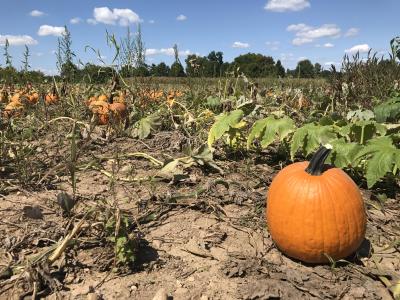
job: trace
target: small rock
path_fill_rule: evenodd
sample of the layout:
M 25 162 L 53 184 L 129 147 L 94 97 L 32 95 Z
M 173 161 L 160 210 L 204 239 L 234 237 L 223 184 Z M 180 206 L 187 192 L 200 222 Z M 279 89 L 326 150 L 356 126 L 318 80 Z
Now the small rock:
M 37 206 L 24 206 L 23 208 L 23 212 L 26 217 L 33 219 L 43 219 L 43 216 L 41 208 Z
M 87 300 L 98 300 L 99 298 L 97 294 L 95 293 L 88 293 L 87 296 Z
M 159 289 L 155 295 L 152 300 L 168 300 L 168 295 L 165 290 L 166 289 L 163 288 Z
M 136 292 L 138 288 L 139 287 L 135 284 L 131 286 L 130 289 L 132 292 Z
M 268 253 L 267 258 L 268 262 L 278 265 L 282 264 L 282 255 L 277 251 L 272 250 L 270 251 L 272 252 Z
M 70 213 L 75 204 L 75 199 L 68 194 L 64 192 L 60 192 L 57 196 L 57 201 L 60 206 L 64 212 L 69 213 Z
M 162 241 L 160 240 L 154 240 L 152 243 L 155 249 L 160 249 L 162 245 Z
M 192 276 L 190 276 L 187 280 L 190 282 L 194 282 L 195 280 L 196 279 Z
M 204 295 L 202 295 L 200 299 L 201 300 L 208 300 L 209 299 L 208 296 Z
M 364 298 L 365 293 L 366 289 L 365 288 L 360 286 L 361 287 L 356 287 L 350 290 L 351 295 L 355 298 L 357 299 L 361 299 Z
M 179 288 L 175 290 L 175 294 L 181 294 L 179 295 L 186 294 L 190 291 L 186 288 Z

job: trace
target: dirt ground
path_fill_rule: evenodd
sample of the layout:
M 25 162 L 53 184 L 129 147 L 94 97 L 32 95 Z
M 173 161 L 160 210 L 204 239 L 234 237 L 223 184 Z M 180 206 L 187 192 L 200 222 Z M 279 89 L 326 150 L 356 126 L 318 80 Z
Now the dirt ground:
M 274 246 L 266 227 L 264 215 L 268 185 L 279 168 L 264 161 L 223 157 L 217 153 L 216 163 L 225 171 L 223 175 L 211 169 L 194 166 L 185 170 L 178 179 L 147 181 L 116 180 L 112 185 L 109 177 L 94 168 L 81 169 L 77 174 L 77 203 L 70 215 L 63 213 L 57 202 L 57 194 L 62 191 L 72 192 L 69 176 L 55 168 L 42 176 L 40 188 L 24 188 L 10 182 L 7 193 L 0 198 L 0 299 L 32 299 L 32 294 L 44 299 L 151 299 L 162 288 L 171 299 L 394 299 L 390 286 L 400 281 L 400 199 L 398 194 L 388 198 L 382 206 L 370 191 L 362 190 L 367 209 L 368 221 L 366 238 L 357 256 L 333 265 L 304 265 L 285 256 Z M 103 238 L 100 222 L 90 219 L 84 225 L 75 241 L 52 266 L 43 260 L 27 263 L 35 256 L 44 253 L 69 233 L 90 207 L 101 213 L 113 208 L 129 216 L 134 222 L 134 232 L 138 237 L 136 260 L 132 268 L 114 268 L 114 247 Z M 116 153 L 144 152 L 161 161 L 169 156 L 181 157 L 179 138 L 163 132 L 144 142 L 129 139 L 99 140 L 91 145 L 85 153 L 88 159 L 93 154 L 111 158 L 101 160 L 101 168 L 122 178 L 154 175 L 157 170 L 149 160 L 139 157 L 131 157 L 119 161 L 117 168 L 113 163 Z M 19 266 L 22 271 L 7 276 L 7 267 Z M 49 144 L 57 142 L 50 138 Z

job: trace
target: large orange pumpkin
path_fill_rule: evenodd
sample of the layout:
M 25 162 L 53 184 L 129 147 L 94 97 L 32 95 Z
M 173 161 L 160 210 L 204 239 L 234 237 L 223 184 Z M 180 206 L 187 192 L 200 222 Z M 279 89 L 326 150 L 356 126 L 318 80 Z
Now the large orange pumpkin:
M 328 256 L 335 260 L 342 259 L 354 253 L 364 240 L 366 225 L 366 218 L 363 200 L 357 185 L 345 172 L 340 169 L 323 164 L 331 151 L 327 147 L 322 146 L 314 155 L 310 162 L 298 162 L 290 165 L 281 170 L 273 180 L 268 192 L 266 216 L 269 230 L 272 238 L 279 249 L 288 256 L 309 263 L 324 263 L 329 262 Z

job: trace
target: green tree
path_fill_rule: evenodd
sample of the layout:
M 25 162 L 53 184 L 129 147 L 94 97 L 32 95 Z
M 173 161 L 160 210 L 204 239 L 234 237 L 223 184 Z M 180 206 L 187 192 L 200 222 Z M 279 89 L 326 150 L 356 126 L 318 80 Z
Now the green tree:
M 322 68 L 321 64 L 317 63 L 315 63 L 314 66 L 314 72 L 315 76 L 320 76 L 321 72 L 322 72 Z
M 298 62 L 295 72 L 296 76 L 300 78 L 313 78 L 315 74 L 314 69 L 314 67 L 310 60 L 306 59 Z
M 221 76 L 223 76 L 228 72 L 232 72 L 234 67 L 233 64 L 232 64 L 228 62 L 224 62 L 221 67 L 220 74 L 221 72 Z
M 223 63 L 223 53 L 221 52 L 219 52 L 211 51 L 207 57 L 208 61 L 208 63 L 206 67 L 206 75 L 210 77 L 219 77 L 221 74 L 221 67 Z
M 285 70 L 280 60 L 278 60 L 275 65 L 276 71 L 277 76 L 281 78 L 285 77 Z
M 110 67 L 100 66 L 93 64 L 87 63 L 82 70 L 83 75 L 84 73 L 84 79 L 88 81 L 86 82 L 93 83 L 106 83 L 113 75 L 113 69 Z
M 150 74 L 151 76 L 162 77 L 168 77 L 170 72 L 170 68 L 163 62 L 162 62 L 157 65 L 153 64 L 152 65 L 150 69 Z
M 133 69 L 133 76 L 142 77 L 146 77 L 150 75 L 149 69 L 147 65 L 145 64 L 140 66 L 139 66 Z
M 272 57 L 263 55 L 261 54 L 249 53 L 247 54 L 241 55 L 235 58 L 233 63 L 235 69 L 239 67 L 239 72 L 243 72 L 246 75 L 253 78 L 260 77 L 276 76 L 276 72 L 275 63 Z
M 206 72 L 208 61 L 208 59 L 204 57 L 198 56 L 194 54 L 188 55 L 185 60 L 186 66 L 186 74 L 191 77 L 203 77 L 207 76 Z

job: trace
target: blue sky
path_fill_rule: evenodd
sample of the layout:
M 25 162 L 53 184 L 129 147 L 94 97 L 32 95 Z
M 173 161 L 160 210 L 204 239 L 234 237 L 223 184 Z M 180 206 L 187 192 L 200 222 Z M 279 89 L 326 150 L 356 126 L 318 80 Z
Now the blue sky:
M 147 64 L 163 61 L 171 63 L 173 59 L 171 47 L 177 43 L 181 52 L 181 61 L 189 53 L 207 55 L 211 50 L 223 51 L 225 61 L 230 61 L 238 55 L 250 52 L 254 52 L 272 56 L 275 60 L 280 59 L 285 67 L 293 68 L 300 59 L 307 58 L 328 68 L 328 64 L 340 62 L 344 54 L 359 51 L 364 53 L 370 49 L 383 54 L 389 52 L 389 40 L 400 33 L 398 30 L 397 15 L 400 10 L 400 0 L 369 1 L 365 0 L 228 0 L 204 0 L 200 1 L 174 0 L 165 1 L 161 0 L 65 1 L 45 0 L 16 0 L 3 2 L 0 12 L 0 46 L 8 38 L 14 65 L 19 67 L 25 43 L 29 45 L 32 55 L 30 59 L 32 68 L 52 74 L 56 72 L 54 51 L 57 46 L 57 38 L 62 31 L 62 26 L 67 25 L 72 35 L 74 51 L 82 62 L 96 61 L 96 55 L 91 52 L 85 52 L 85 46 L 89 45 L 99 50 L 108 63 L 114 54 L 106 42 L 106 30 L 120 38 L 125 35 L 128 25 L 133 32 L 140 21 L 147 52 Z M 4 66 L 4 59 L 1 55 L 0 62 Z

